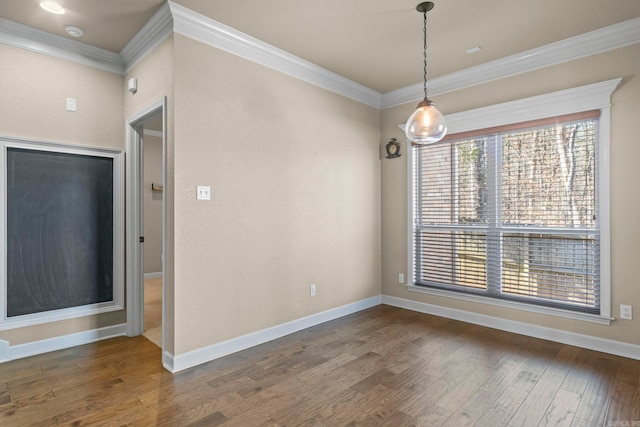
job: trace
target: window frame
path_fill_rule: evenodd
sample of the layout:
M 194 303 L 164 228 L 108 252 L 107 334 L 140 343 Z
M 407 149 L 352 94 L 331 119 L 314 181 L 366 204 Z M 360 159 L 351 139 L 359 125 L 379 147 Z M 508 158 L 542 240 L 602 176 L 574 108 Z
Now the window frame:
M 445 116 L 449 134 L 466 132 L 518 123 L 593 110 L 600 110 L 599 129 L 599 174 L 597 182 L 599 198 L 600 228 L 600 314 L 590 314 L 560 308 L 541 306 L 522 302 L 497 299 L 487 295 L 476 295 L 448 290 L 415 285 L 414 268 L 414 219 L 413 150 L 407 141 L 407 218 L 407 270 L 409 279 L 406 286 L 409 291 L 537 313 L 607 325 L 612 321 L 611 314 L 610 217 L 610 121 L 611 95 L 623 79 L 619 78 L 602 82 L 470 110 L 451 114 Z
M 0 331 L 31 326 L 63 320 L 116 311 L 125 310 L 124 297 L 124 185 L 125 177 L 124 173 L 125 153 L 121 150 L 67 144 L 4 136 L 0 135 L 0 241 L 2 245 L 0 252 Z M 15 148 L 53 153 L 61 153 L 85 156 L 108 158 L 113 159 L 113 298 L 109 301 L 88 304 L 8 317 L 7 312 L 7 205 L 7 152 L 8 148 Z

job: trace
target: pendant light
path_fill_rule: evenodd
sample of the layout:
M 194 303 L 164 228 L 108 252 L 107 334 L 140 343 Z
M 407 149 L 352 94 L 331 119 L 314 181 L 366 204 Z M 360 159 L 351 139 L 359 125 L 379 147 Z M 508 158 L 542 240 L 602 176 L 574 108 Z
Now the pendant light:
M 443 115 L 436 109 L 435 105 L 427 96 L 427 37 L 426 32 L 427 16 L 427 12 L 434 7 L 434 2 L 424 2 L 417 5 L 416 10 L 423 14 L 423 49 L 424 66 L 423 70 L 424 82 L 424 100 L 419 103 L 415 112 L 409 118 L 405 126 L 405 131 L 406 137 L 416 145 L 421 145 L 434 143 L 439 141 L 446 135 L 447 129 Z

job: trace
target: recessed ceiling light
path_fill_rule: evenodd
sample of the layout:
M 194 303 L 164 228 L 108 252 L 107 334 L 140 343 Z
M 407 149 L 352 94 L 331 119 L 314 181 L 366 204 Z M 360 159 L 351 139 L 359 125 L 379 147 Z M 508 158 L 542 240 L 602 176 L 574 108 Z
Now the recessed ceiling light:
M 470 48 L 466 50 L 466 53 L 471 54 L 481 51 L 483 49 L 479 46 L 475 46 L 475 47 Z
M 65 25 L 65 30 L 70 36 L 75 37 L 81 37 L 84 33 L 82 29 L 76 26 L 69 25 Z
M 65 9 L 57 3 L 53 1 L 44 1 L 40 2 L 40 7 L 49 12 L 55 14 L 63 14 L 65 13 Z

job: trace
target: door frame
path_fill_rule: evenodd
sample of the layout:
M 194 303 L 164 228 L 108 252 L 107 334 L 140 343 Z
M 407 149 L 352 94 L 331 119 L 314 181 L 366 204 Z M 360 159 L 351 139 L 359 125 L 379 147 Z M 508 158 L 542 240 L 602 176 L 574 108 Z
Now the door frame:
M 166 189 L 167 117 L 167 98 L 164 96 L 127 119 L 126 128 L 126 235 L 126 294 L 127 336 L 140 336 L 144 331 L 144 290 L 143 247 L 140 241 L 141 233 L 143 229 L 143 204 L 142 200 L 143 192 L 143 152 L 142 123 L 147 119 L 156 115 L 160 112 L 162 116 L 162 185 Z M 166 285 L 164 280 L 166 273 L 166 201 L 166 192 L 163 192 L 162 207 L 162 313 L 162 343 L 163 355 L 165 346 L 166 294 Z

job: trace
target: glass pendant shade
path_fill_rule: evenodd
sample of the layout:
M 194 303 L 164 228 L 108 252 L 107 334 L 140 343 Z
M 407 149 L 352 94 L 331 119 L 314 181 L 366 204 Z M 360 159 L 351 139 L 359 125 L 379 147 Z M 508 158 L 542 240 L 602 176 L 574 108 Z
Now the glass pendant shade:
M 439 141 L 447 134 L 447 127 L 443 115 L 436 109 L 434 103 L 425 98 L 425 100 L 419 103 L 415 112 L 408 119 L 405 126 L 405 133 L 407 138 L 414 143 L 421 145 L 434 143 Z

